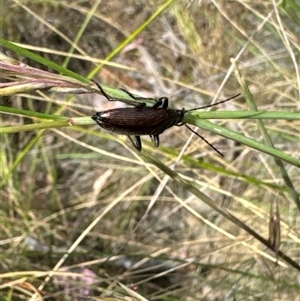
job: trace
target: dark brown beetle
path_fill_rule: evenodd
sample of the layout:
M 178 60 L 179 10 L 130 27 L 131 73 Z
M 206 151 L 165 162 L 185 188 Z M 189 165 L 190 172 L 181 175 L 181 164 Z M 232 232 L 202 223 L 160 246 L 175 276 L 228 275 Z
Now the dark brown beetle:
M 101 127 L 116 134 L 127 135 L 137 150 L 141 152 L 142 146 L 140 135 L 149 135 L 154 145 L 157 147 L 159 146 L 159 135 L 161 134 L 167 129 L 175 125 L 180 126 L 184 125 L 213 148 L 218 153 L 223 156 L 220 152 L 205 139 L 192 129 L 183 121 L 185 113 L 191 111 L 206 108 L 225 102 L 238 96 L 239 94 L 220 102 L 216 103 L 215 104 L 189 110 L 182 109 L 180 110 L 168 108 L 168 97 L 161 97 L 157 99 L 155 104 L 151 107 L 146 107 L 146 103 L 141 103 L 132 108 L 119 108 L 95 113 L 92 117 L 98 124 Z M 119 101 L 120 99 L 109 96 L 97 82 L 96 84 L 103 95 L 110 101 Z M 133 100 L 147 100 L 147 98 L 137 97 L 125 90 L 122 91 L 126 92 Z

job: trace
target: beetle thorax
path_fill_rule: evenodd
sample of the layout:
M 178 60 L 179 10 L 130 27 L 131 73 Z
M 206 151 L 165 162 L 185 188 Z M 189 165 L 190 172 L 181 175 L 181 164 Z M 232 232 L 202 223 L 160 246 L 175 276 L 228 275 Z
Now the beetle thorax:
M 173 116 L 175 123 L 174 121 L 173 125 L 181 125 L 183 122 L 185 111 L 185 109 L 181 109 L 183 110 L 172 110 L 172 113 L 175 115 Z

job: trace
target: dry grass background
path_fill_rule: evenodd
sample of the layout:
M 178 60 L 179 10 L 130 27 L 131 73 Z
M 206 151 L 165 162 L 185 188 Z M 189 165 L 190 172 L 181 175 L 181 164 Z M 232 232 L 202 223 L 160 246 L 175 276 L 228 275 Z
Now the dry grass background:
M 1 135 L 1 165 L 2 179 L 12 172 L 1 188 L 1 300 L 270 300 L 299 300 L 300 283 L 299 270 L 276 254 L 277 247 L 295 263 L 299 263 L 300 256 L 299 209 L 286 186 L 280 169 L 272 156 L 214 134 L 201 131 L 202 135 L 225 154 L 223 159 L 200 140 L 183 127 L 175 127 L 162 134 L 160 148 L 154 148 L 148 138 L 143 139 L 143 153 L 136 153 L 127 139 L 106 132 L 95 125 L 90 127 L 53 128 L 43 132 L 32 131 Z M 168 96 L 173 107 L 187 109 L 210 103 L 216 93 L 222 99 L 241 92 L 242 88 L 234 73 L 229 73 L 231 61 L 251 38 L 250 42 L 237 60 L 240 71 L 260 111 L 299 111 L 299 21 L 294 1 L 283 1 L 280 6 L 276 1 L 183 1 L 177 0 L 167 8 L 131 42 L 98 71 L 94 80 L 118 88 L 123 88 L 142 96 Z M 7 0 L 1 2 L 1 34 L 5 39 L 15 42 L 85 77 L 154 14 L 165 1 L 102 1 L 84 25 L 96 1 L 27 1 Z M 69 95 L 56 94 L 42 90 L 1 99 L 1 105 L 51 114 L 64 107 L 63 117 L 90 116 L 96 111 L 123 106 L 123 103 L 110 103 L 98 94 L 78 94 L 70 101 Z M 261 243 L 252 235 L 208 206 L 185 186 L 170 178 L 157 166 L 149 164 L 147 154 L 167 166 L 210 198 L 223 211 L 234 215 L 267 240 L 270 225 L 275 233 L 271 237 L 281 240 L 274 245 L 275 252 Z M 287 120 L 265 120 L 264 124 L 275 146 L 292 157 L 299 158 L 299 122 Z M 264 141 L 256 120 L 218 120 L 218 124 L 259 141 Z M 19 116 L 3 114 L 0 119 L 3 125 L 22 125 L 33 121 Z M 248 105 L 243 97 L 220 106 L 218 110 L 248 110 Z M 299 168 L 291 164 L 283 163 L 294 188 L 299 191 Z M 9 50 L 2 50 L 8 55 L 37 68 L 44 67 Z M 71 52 L 71 44 L 84 27 L 84 31 L 77 43 L 75 52 Z

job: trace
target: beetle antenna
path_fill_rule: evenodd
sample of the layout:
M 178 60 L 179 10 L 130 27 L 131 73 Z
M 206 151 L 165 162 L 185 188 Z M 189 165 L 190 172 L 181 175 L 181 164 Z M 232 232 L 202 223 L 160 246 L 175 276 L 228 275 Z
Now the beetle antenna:
M 196 108 L 190 109 L 191 110 L 187 110 L 184 112 L 195 111 L 193 110 L 203 109 L 215 106 L 228 101 L 233 99 L 239 96 L 242 93 L 240 93 L 236 95 L 231 97 L 219 102 L 217 102 L 213 104 L 208 105 Z
M 191 131 L 205 142 L 220 155 L 223 157 L 225 156 L 209 142 L 202 136 L 195 131 L 185 123 L 184 125 Z

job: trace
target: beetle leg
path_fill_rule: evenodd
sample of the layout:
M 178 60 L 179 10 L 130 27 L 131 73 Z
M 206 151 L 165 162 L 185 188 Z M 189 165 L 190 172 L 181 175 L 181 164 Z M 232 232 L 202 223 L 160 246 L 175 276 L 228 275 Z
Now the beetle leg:
M 162 109 L 167 109 L 168 107 L 168 98 L 166 97 L 161 97 L 160 99 L 163 103 L 162 107 L 164 108 Z
M 152 107 L 153 108 L 159 108 L 163 103 L 161 98 L 158 98 L 156 102 Z
M 136 96 L 127 90 L 122 88 L 119 89 L 122 90 L 124 92 L 133 99 L 136 100 L 154 100 L 160 104 L 155 103 L 153 107 L 155 108 L 160 106 L 162 102 L 161 101 L 160 99 L 165 97 L 157 98 L 159 99 L 154 98 L 144 97 Z M 129 103 L 132 104 L 136 107 L 140 108 L 141 107 L 145 107 L 146 105 L 146 103 L 141 103 L 137 105 L 133 103 Z
M 137 100 L 153 100 L 154 98 L 145 97 L 137 96 L 136 96 L 127 90 L 122 88 L 119 89 L 121 90 L 131 97 L 132 99 Z M 146 107 L 146 102 L 145 105 Z
M 126 103 L 131 105 L 136 106 L 136 102 L 135 101 L 131 101 L 126 99 L 126 101 L 122 98 L 113 97 L 106 93 L 103 88 L 102 88 L 100 84 L 93 80 L 90 80 L 95 83 L 99 89 L 102 95 L 109 101 L 121 101 L 126 102 Z M 133 95 L 126 90 L 122 89 L 119 89 L 125 92 L 131 97 L 134 99 L 136 99 L 132 97 Z M 146 104 L 146 103 L 142 105 L 142 107 L 147 105 Z
M 142 108 L 146 107 L 146 103 L 139 103 L 139 104 L 134 107 L 136 108 Z
M 151 98 L 142 97 L 138 97 L 134 95 L 130 92 L 124 89 L 119 89 L 121 90 L 128 94 L 132 99 L 137 100 L 148 100 L 152 99 L 156 101 L 156 103 L 151 107 L 153 108 L 157 108 L 161 106 L 161 104 L 163 108 L 166 109 L 168 108 L 168 99 L 167 97 Z M 142 106 L 143 108 L 146 104 Z M 140 107 L 140 105 L 137 106 Z
M 119 89 L 121 90 L 131 97 L 131 98 L 135 100 L 139 100 L 148 99 L 143 97 L 138 97 L 132 94 L 132 93 L 125 89 L 121 88 Z
M 133 137 L 129 136 L 128 137 L 134 146 L 138 151 L 141 151 L 142 149 L 142 145 L 141 141 L 140 136 L 134 136 L 134 140 Z
M 107 94 L 101 86 L 101 85 L 96 82 L 97 81 L 92 80 L 97 86 L 102 94 L 103 94 L 108 101 L 118 101 L 118 99 L 116 98 L 114 98 Z
M 150 135 L 151 140 L 155 147 L 159 147 L 159 135 Z

